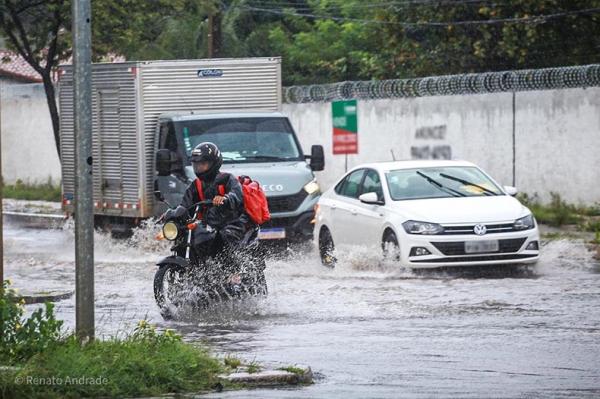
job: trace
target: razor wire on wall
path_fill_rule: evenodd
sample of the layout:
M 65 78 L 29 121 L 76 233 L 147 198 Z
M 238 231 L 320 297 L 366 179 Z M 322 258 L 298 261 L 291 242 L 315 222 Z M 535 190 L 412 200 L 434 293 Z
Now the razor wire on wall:
M 325 102 L 342 99 L 376 99 L 448 95 L 480 94 L 487 93 L 538 90 L 600 86 L 600 64 L 593 65 L 537 69 L 439 76 L 410 79 L 396 79 L 376 81 L 349 81 L 337 83 L 286 87 L 283 93 L 285 103 Z

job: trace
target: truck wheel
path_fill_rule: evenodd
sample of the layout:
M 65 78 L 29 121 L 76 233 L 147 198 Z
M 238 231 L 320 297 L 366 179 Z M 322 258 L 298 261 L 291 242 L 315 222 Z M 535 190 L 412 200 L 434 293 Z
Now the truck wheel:
M 335 248 L 331 234 L 327 227 L 323 226 L 320 231 L 318 244 L 319 252 L 322 264 L 325 266 L 333 268 L 336 264 L 337 260 L 333 254 Z

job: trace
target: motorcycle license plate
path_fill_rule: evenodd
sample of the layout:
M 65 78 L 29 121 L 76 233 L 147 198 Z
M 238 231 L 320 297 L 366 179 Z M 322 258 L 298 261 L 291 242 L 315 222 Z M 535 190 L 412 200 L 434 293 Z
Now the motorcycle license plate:
M 277 239 L 282 239 L 286 238 L 286 233 L 285 228 L 271 228 L 263 229 L 261 228 L 258 235 L 258 238 L 262 240 Z
M 465 253 L 469 254 L 472 253 L 478 253 L 497 252 L 499 249 L 499 244 L 498 240 L 489 240 L 487 241 L 469 241 L 465 242 Z

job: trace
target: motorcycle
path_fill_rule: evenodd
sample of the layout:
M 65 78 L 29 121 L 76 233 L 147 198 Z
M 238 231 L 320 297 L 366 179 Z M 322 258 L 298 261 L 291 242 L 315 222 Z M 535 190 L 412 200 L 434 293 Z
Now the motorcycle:
M 219 235 L 219 231 L 206 223 L 202 218 L 202 211 L 213 205 L 211 200 L 201 201 L 188 208 L 181 206 L 174 208 L 157 192 L 156 197 L 170 208 L 159 219 L 159 223 L 163 223 L 160 238 L 172 241 L 171 254 L 157 262 L 158 267 L 154 279 L 154 294 L 156 302 L 164 318 L 172 318 L 178 309 L 186 303 L 200 309 L 205 309 L 214 303 L 254 296 L 267 296 L 267 286 L 264 271 L 266 262 L 258 241 L 259 226 L 254 226 L 246 231 L 239 248 L 232 250 L 225 245 Z

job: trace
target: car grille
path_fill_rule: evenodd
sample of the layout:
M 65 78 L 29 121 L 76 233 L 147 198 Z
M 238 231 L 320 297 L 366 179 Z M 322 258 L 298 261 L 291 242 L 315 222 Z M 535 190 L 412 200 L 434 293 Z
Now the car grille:
M 455 242 L 431 242 L 431 244 L 437 248 L 441 252 L 445 255 L 465 255 L 465 241 L 457 241 Z M 526 238 L 517 238 L 515 239 L 509 239 L 499 240 L 499 249 L 496 253 L 508 253 L 515 252 L 519 251 L 519 250 L 526 240 Z
M 271 213 L 295 211 L 300 205 L 304 200 L 308 194 L 304 189 L 299 192 L 295 194 L 282 196 L 277 196 L 267 197 L 268 204 L 269 210 Z
M 509 255 L 498 255 L 476 256 L 468 256 L 460 257 L 444 258 L 416 260 L 411 260 L 411 262 L 416 263 L 440 263 L 463 262 L 480 262 L 484 261 L 507 260 L 515 260 L 532 258 L 538 255 L 533 254 L 529 255 L 519 254 L 511 254 Z
M 444 229 L 443 235 L 473 234 L 474 234 L 474 224 L 472 225 L 463 225 L 459 226 L 453 225 L 442 225 Z M 483 224 L 486 226 L 487 230 L 486 234 L 502 233 L 515 231 L 512 223 L 506 223 L 502 224 Z

